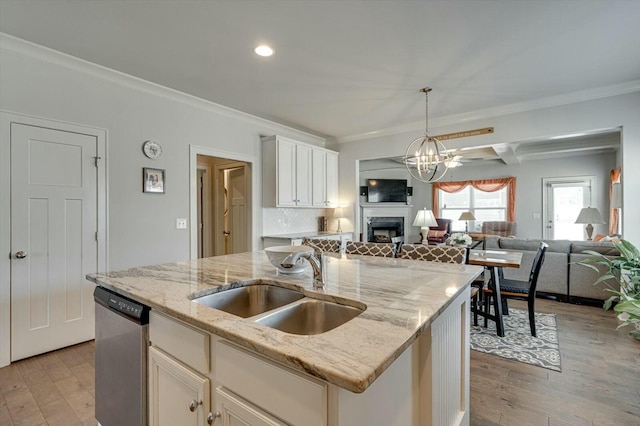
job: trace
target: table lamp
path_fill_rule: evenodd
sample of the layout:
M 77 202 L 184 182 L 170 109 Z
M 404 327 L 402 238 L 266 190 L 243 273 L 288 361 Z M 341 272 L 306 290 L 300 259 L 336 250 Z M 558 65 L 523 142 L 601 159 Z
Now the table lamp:
M 587 224 L 586 228 L 587 237 L 587 241 L 591 241 L 592 239 L 593 228 L 592 224 L 600 224 L 604 223 L 604 222 L 598 209 L 596 208 L 586 207 L 581 210 L 575 222 L 577 224 Z
M 337 219 L 337 228 L 336 232 L 340 233 L 342 232 L 341 225 L 341 219 L 344 218 L 344 208 L 340 207 L 336 207 L 333 211 L 333 215 L 334 219 Z
M 464 212 L 460 215 L 459 220 L 464 220 L 465 222 L 465 233 L 468 233 L 468 221 L 471 220 L 476 220 L 476 219 L 472 212 Z
M 437 222 L 432 211 L 425 208 L 418 211 L 412 226 L 417 226 L 421 227 L 422 235 L 422 244 L 428 244 L 428 232 L 430 226 L 438 226 Z

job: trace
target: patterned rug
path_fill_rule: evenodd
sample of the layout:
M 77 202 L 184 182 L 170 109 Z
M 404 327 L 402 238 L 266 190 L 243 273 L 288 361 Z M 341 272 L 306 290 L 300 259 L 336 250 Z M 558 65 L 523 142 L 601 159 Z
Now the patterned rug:
M 487 328 L 483 327 L 484 321 L 482 317 L 477 318 L 479 326 L 471 326 L 471 349 L 526 363 L 561 372 L 561 362 L 556 325 L 556 318 L 554 314 L 536 313 L 536 329 L 538 337 L 531 337 L 527 311 L 510 308 L 508 317 L 504 315 L 505 337 L 496 336 L 495 322 L 489 320 Z

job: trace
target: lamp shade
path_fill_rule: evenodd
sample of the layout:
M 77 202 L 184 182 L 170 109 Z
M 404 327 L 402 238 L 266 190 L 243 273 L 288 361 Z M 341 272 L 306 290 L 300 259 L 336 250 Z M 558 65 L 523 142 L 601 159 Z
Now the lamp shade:
M 333 211 L 333 217 L 336 218 L 344 218 L 345 213 L 344 212 L 344 208 L 342 207 L 335 207 Z
M 476 220 L 476 219 L 472 212 L 464 212 L 460 215 L 459 220 L 463 220 L 467 221 L 468 220 Z
M 575 222 L 577 224 L 600 224 L 604 223 L 601 214 L 597 208 L 586 207 L 581 210 L 578 217 Z
M 418 211 L 416 215 L 415 219 L 412 226 L 418 226 L 422 228 L 427 228 L 433 226 L 438 226 L 437 222 L 432 211 L 425 208 Z

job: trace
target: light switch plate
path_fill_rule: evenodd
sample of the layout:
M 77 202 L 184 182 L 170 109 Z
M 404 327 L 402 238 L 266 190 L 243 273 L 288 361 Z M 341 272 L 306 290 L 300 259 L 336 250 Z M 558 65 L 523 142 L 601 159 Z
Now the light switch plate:
M 176 229 L 187 229 L 187 219 L 185 218 L 177 218 L 176 221 Z

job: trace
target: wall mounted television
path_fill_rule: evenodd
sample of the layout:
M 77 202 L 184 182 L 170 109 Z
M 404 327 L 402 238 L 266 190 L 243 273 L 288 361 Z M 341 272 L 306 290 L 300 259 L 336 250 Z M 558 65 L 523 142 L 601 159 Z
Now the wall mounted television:
M 367 179 L 367 191 L 368 189 L 367 201 L 371 203 L 393 202 L 400 203 L 407 203 L 407 180 L 397 179 Z

